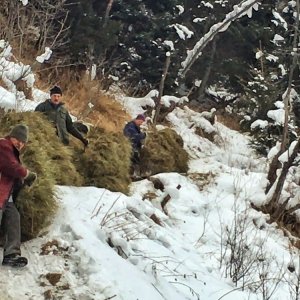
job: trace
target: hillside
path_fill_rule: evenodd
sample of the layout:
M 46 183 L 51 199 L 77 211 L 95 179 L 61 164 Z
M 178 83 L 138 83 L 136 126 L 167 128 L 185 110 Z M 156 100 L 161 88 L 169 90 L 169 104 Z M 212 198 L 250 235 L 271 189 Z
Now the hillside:
M 289 240 L 273 225 L 268 225 L 266 216 L 252 209 L 250 203 L 265 201 L 264 188 L 266 183 L 265 160 L 257 157 L 248 145 L 249 138 L 229 129 L 217 122 L 211 126 L 215 133 L 215 143 L 199 136 L 191 126 L 191 122 L 202 122 L 209 127 L 201 115 L 187 108 L 183 109 L 178 108 L 167 116 L 171 124 L 182 137 L 190 157 L 188 174 L 182 175 L 174 173 L 159 174 L 131 185 L 130 196 L 92 187 L 79 187 L 57 186 L 59 210 L 49 229 L 40 237 L 23 244 L 23 252 L 29 259 L 29 264 L 23 271 L 0 267 L 1 299 L 122 299 L 126 300 L 137 299 L 265 299 L 268 294 L 273 299 L 296 299 L 289 289 L 296 286 L 295 280 L 297 274 L 288 271 L 291 266 L 297 266 L 297 251 L 289 250 Z M 163 190 L 154 187 L 153 178 L 159 179 L 164 186 Z M 161 204 L 168 194 L 171 198 L 163 208 Z
M 142 1 L 115 0 L 103 1 L 88 0 L 70 1 L 4 0 L 0 9 L 0 132 L 3 137 L 17 123 L 27 123 L 30 134 L 29 142 L 21 153 L 22 161 L 31 170 L 37 172 L 38 178 L 32 187 L 25 188 L 17 200 L 22 222 L 22 254 L 28 258 L 28 264 L 23 270 L 0 266 L 0 300 L 212 300 L 300 300 L 300 272 L 300 171 L 299 167 L 300 133 L 299 61 L 299 1 L 186 1 L 180 0 Z M 63 90 L 61 97 L 73 120 L 82 122 L 90 130 L 83 134 L 87 145 L 72 137 L 68 147 L 62 144 L 53 125 L 44 116 L 33 111 L 38 104 L 49 98 L 49 89 L 58 84 Z M 142 177 L 130 176 L 131 145 L 123 132 L 124 125 L 139 114 L 144 114 L 145 122 L 140 129 L 147 134 L 142 150 Z M 0 260 L 3 256 L 1 229 L 0 234 Z

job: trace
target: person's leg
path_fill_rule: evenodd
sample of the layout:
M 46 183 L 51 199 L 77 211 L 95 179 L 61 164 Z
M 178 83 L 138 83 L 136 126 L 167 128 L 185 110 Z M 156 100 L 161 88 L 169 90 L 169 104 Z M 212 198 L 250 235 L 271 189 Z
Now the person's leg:
M 1 225 L 3 212 L 1 208 L 0 210 L 0 246 L 3 246 L 2 235 L 2 229 L 1 231 L 2 227 L 1 229 L 2 226 Z
M 133 164 L 137 165 L 140 164 L 140 152 L 138 150 L 134 150 L 132 156 L 131 160 Z
M 140 154 L 138 150 L 134 150 L 133 155 L 131 161 L 132 159 L 132 176 L 135 177 L 140 177 Z
M 3 213 L 3 225 L 5 237 L 4 252 L 4 256 L 15 254 L 20 255 L 21 253 L 20 247 L 21 245 L 21 236 L 20 219 L 20 215 L 18 211 L 13 202 L 8 202 Z
M 3 266 L 7 266 L 12 267 L 21 268 L 26 266 L 28 262 L 27 258 L 20 256 L 21 254 L 20 245 L 21 247 L 21 240 L 20 219 L 20 215 L 18 211 L 13 202 L 8 202 L 3 213 L 2 223 L 4 230 L 5 239 L 4 250 L 4 255 L 2 263 Z

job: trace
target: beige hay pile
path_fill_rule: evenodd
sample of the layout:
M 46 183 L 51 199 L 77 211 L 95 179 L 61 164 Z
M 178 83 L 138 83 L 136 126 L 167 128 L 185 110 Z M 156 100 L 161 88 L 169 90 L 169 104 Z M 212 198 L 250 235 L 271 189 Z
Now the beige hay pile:
M 131 146 L 127 138 L 120 133 L 105 132 L 102 128 L 95 127 L 88 133 L 89 145 L 83 153 L 81 148 L 77 148 L 76 159 L 75 163 L 78 171 L 85 178 L 85 185 L 92 185 L 97 187 L 106 188 L 112 191 L 119 191 L 123 193 L 128 193 L 128 186 L 131 182 L 129 174 L 130 166 Z
M 183 148 L 183 141 L 181 137 L 172 129 L 167 128 L 162 130 L 150 133 L 146 136 L 145 144 L 141 152 L 141 168 L 142 172 L 148 172 L 154 174 L 165 172 L 176 172 L 183 173 L 187 172 L 188 168 L 188 156 L 187 152 Z
M 29 128 L 29 142 L 22 152 L 22 160 L 24 164 L 28 169 L 37 173 L 38 179 L 31 188 L 24 188 L 18 198 L 17 204 L 21 213 L 22 231 L 22 235 L 23 239 L 29 239 L 34 237 L 49 224 L 56 210 L 56 202 L 54 192 L 54 184 L 79 185 L 82 183 L 82 179 L 77 172 L 75 167 L 72 162 L 72 152 L 60 142 L 56 135 L 53 125 L 41 114 L 36 112 L 15 113 L 11 112 L 4 115 L 0 121 L 0 130 L 1 136 L 5 135 L 17 124 L 26 124 Z

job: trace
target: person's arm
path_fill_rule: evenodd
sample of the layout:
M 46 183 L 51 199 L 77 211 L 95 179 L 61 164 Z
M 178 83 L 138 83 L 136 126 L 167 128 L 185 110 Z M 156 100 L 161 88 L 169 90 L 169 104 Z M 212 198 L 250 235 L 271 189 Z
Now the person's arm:
M 74 127 L 73 122 L 69 113 L 67 111 L 66 116 L 66 127 L 69 133 L 73 135 L 74 137 L 78 139 L 86 146 L 88 145 L 88 140 L 84 138 L 82 134 Z
M 35 111 L 40 112 L 45 112 L 45 102 L 38 104 L 35 109 Z

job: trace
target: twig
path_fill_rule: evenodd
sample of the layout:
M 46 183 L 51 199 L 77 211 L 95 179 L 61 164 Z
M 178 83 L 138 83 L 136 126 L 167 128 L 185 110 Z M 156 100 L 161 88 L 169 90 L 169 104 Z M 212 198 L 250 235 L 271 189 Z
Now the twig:
M 260 279 L 259 281 L 255 281 L 240 287 L 238 287 L 229 291 L 221 296 L 222 297 L 220 297 L 216 300 L 220 300 L 222 299 L 226 296 L 232 293 L 233 292 L 240 290 L 242 290 L 246 287 L 250 287 L 255 284 L 261 283 Z M 272 280 L 276 280 L 279 278 L 269 278 L 264 280 L 267 280 L 265 281 Z
M 91 219 L 98 215 L 99 212 L 101 208 L 101 205 L 97 211 L 97 213 L 93 215 L 93 214 L 95 211 L 105 192 L 106 190 L 105 188 L 97 203 L 92 212 L 92 214 Z
M 103 299 L 105 300 L 109 300 L 114 298 L 118 295 L 113 295 L 113 296 Z
M 152 285 L 161 296 L 161 297 L 166 300 L 168 299 L 164 297 L 164 296 L 152 282 Z
M 113 203 L 109 209 L 104 216 L 100 224 L 102 226 L 105 224 L 106 220 L 107 217 L 110 211 L 121 196 L 123 194 L 120 194 Z
M 188 285 L 183 283 L 174 281 L 175 282 L 168 282 L 170 283 L 182 285 L 188 288 L 189 288 L 189 289 L 192 293 L 194 295 L 197 297 L 197 300 L 200 300 L 200 295 L 192 288 Z

